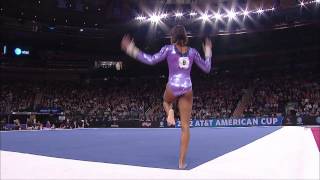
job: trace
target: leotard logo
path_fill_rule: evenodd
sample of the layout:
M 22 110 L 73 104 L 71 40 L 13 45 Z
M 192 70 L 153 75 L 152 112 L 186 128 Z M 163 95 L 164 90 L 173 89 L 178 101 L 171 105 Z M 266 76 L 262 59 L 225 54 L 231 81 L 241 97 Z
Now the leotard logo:
M 182 69 L 188 69 L 190 64 L 190 61 L 188 57 L 180 57 L 179 60 L 179 67 Z

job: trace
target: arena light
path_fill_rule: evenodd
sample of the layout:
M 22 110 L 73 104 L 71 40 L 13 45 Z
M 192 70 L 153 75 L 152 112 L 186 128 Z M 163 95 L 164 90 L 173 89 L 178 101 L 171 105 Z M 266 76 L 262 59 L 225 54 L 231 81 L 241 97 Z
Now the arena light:
M 210 17 L 207 13 L 205 13 L 201 15 L 200 18 L 201 20 L 205 22 L 208 21 L 209 21 Z
M 213 17 L 217 20 L 221 20 L 222 19 L 222 15 L 218 12 L 213 14 L 215 15 Z
M 169 15 L 166 13 L 164 13 L 160 15 L 162 19 L 163 18 L 167 18 Z
M 237 18 L 236 17 L 236 12 L 233 11 L 235 10 L 229 10 L 231 11 L 227 11 L 227 15 L 230 20 Z
M 242 13 L 245 17 L 249 15 L 249 11 L 245 10 L 243 11 L 242 12 Z
M 259 8 L 256 12 L 260 15 L 263 14 L 264 10 L 260 8 L 260 10 Z
M 192 16 L 196 16 L 198 14 L 195 12 L 190 12 L 190 14 L 188 15 Z
M 135 19 L 139 21 L 143 21 L 147 19 L 145 16 L 140 15 L 135 18 Z
M 177 18 L 181 18 L 183 15 L 183 13 L 181 12 L 177 12 L 173 15 Z
M 152 14 L 149 19 L 150 22 L 157 24 L 159 23 L 162 17 L 161 16 L 161 15 L 156 14 Z
M 314 3 L 319 4 L 320 2 L 320 0 L 307 1 L 301 0 L 299 4 L 302 8 L 303 7 L 310 4 Z

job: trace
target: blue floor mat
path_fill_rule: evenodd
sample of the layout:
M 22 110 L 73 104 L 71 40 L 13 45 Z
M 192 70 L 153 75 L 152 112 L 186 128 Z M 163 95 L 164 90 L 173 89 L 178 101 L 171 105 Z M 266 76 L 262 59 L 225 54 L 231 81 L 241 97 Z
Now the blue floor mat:
M 78 129 L 74 130 L 30 131 L 0 132 L 1 139 L 0 150 L 26 153 L 54 157 L 88 161 L 130 165 L 148 167 L 171 169 L 177 169 L 179 148 L 180 129 Z M 277 130 L 281 127 L 253 127 L 251 128 L 191 128 L 191 138 L 187 161 L 189 170 L 211 160 L 244 146 Z

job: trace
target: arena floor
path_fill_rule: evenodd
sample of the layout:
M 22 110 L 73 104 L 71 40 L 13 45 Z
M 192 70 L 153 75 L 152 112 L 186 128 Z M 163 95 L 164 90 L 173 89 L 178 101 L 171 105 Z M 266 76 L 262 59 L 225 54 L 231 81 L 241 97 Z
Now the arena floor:
M 1 163 L 1 179 L 196 179 L 249 179 L 319 179 L 319 149 L 316 142 L 320 137 L 319 128 L 291 127 L 253 127 L 249 128 L 192 128 L 190 147 L 187 161 L 189 166 L 187 170 L 177 170 L 180 129 L 85 129 L 63 130 L 21 131 L 1 132 L 1 149 L 0 153 Z

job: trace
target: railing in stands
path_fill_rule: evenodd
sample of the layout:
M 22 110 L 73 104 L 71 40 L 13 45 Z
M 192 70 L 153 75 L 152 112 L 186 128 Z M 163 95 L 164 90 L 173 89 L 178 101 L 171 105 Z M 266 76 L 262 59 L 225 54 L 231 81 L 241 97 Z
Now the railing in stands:
M 244 109 L 245 109 L 251 100 L 253 93 L 253 88 L 249 88 L 245 90 L 245 92 L 240 100 L 237 105 L 232 115 L 232 117 L 241 117 L 243 114 Z

